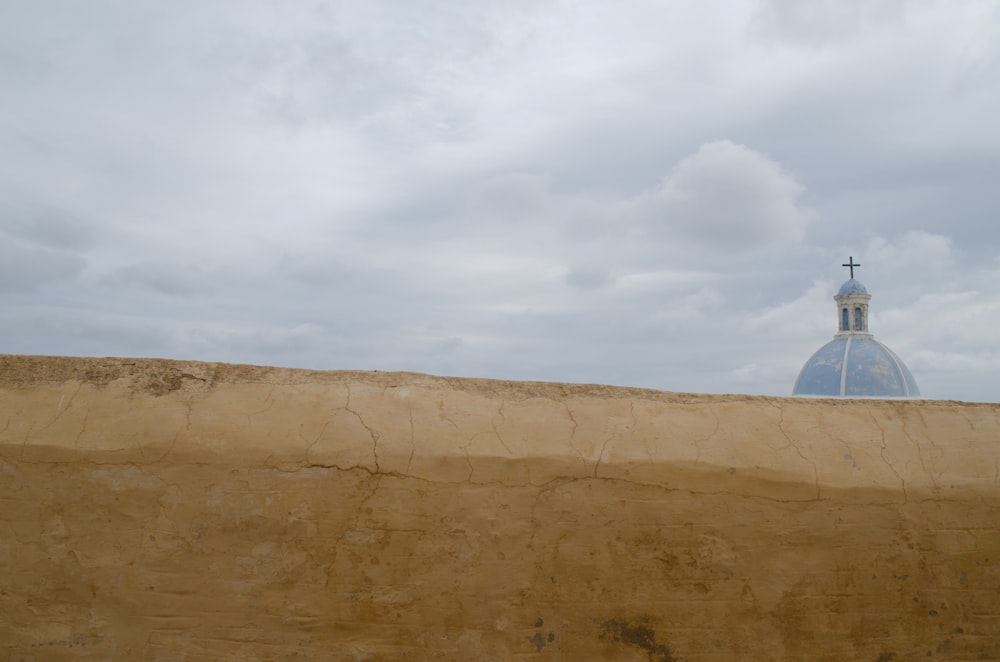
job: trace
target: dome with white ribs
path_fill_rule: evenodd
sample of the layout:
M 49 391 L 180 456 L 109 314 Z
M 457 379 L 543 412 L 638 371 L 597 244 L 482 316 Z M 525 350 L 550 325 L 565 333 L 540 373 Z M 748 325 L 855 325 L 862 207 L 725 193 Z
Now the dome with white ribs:
M 875 339 L 868 329 L 868 305 L 871 297 L 864 285 L 854 278 L 853 269 L 861 264 L 853 263 L 853 256 L 847 265 L 851 268 L 851 277 L 840 289 L 834 298 L 837 303 L 838 331 L 832 340 L 815 352 L 802 368 L 793 388 L 793 395 L 837 397 L 876 397 L 897 398 L 920 397 L 919 389 L 909 369 L 893 351 Z

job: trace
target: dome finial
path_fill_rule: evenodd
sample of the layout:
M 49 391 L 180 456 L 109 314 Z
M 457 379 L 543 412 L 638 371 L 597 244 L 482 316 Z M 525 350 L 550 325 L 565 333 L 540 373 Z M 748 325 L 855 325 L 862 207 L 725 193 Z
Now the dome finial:
M 849 263 L 842 264 L 842 266 L 850 268 L 850 278 L 854 279 L 854 268 L 862 266 L 858 263 L 853 263 L 853 256 L 849 256 Z

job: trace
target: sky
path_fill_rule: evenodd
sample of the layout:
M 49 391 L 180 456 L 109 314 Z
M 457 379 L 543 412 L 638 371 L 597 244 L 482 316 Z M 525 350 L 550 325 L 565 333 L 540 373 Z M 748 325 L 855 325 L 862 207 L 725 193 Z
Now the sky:
M 422 0 L 267 1 L 6 0 L 0 34 L 0 353 L 154 357 L 336 370 L 414 371 L 438 375 L 607 384 L 686 392 L 789 395 L 801 365 L 837 331 L 836 294 L 851 256 L 870 294 L 870 330 L 906 362 L 927 398 L 1000 402 L 1000 7 L 996 0 L 509 0 L 501 3 Z

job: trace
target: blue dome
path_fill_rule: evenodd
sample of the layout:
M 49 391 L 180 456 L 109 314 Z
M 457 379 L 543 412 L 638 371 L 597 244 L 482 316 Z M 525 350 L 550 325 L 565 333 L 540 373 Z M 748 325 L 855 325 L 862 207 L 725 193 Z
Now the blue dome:
M 867 295 L 869 294 L 864 285 L 859 281 L 853 278 L 851 278 L 843 284 L 838 292 L 837 296 L 855 294 L 862 294 Z
M 836 338 L 819 349 L 804 365 L 794 386 L 793 395 L 803 395 L 841 397 L 916 397 L 920 395 L 916 382 L 905 364 L 887 347 L 870 337 L 845 337 Z M 863 286 L 852 279 L 846 284 L 855 283 L 864 290 Z

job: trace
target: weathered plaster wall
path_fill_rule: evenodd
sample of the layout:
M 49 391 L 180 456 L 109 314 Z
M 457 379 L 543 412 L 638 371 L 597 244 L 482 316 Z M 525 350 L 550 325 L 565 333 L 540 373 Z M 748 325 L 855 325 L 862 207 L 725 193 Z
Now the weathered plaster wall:
M 937 402 L 799 400 L 738 396 L 700 396 L 606 387 L 440 378 L 414 374 L 305 371 L 171 361 L 0 356 L 0 660 L 688 660 L 1000 660 L 1000 405 Z

